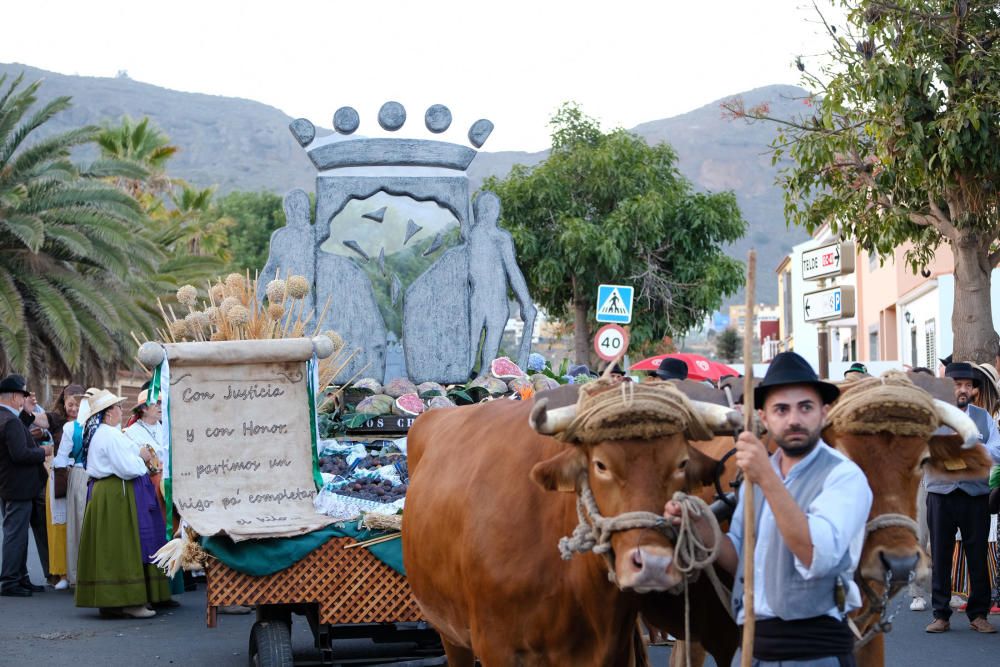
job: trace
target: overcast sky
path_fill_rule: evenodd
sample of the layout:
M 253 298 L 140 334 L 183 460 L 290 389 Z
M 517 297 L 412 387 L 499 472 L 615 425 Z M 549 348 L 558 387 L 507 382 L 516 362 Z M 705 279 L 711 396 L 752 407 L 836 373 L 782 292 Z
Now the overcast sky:
M 473 0 L 285 1 L 175 0 L 157 3 L 113 0 L 4 2 L 0 62 L 18 62 L 65 74 L 110 76 L 124 69 L 132 79 L 174 89 L 257 100 L 329 128 L 336 108 L 351 105 L 361 113 L 361 132 L 372 135 L 378 108 L 389 98 L 404 103 L 410 120 L 404 130 L 421 137 L 423 111 L 429 104 L 442 103 L 451 108 L 455 121 L 446 138 L 460 142 L 472 121 L 485 116 L 497 126 L 484 150 L 539 150 L 548 146 L 547 120 L 562 101 L 575 100 L 607 126 L 631 127 L 641 122 L 672 116 L 742 91 L 769 84 L 799 82 L 793 62 L 796 55 L 817 53 L 825 47 L 812 5 L 801 0 L 606 0 L 508 0 L 490 3 Z

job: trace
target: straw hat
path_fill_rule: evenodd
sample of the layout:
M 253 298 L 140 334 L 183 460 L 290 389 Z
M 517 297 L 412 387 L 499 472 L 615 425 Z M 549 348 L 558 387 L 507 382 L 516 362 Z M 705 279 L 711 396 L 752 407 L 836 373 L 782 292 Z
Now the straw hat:
M 89 396 L 88 402 L 90 415 L 94 415 L 123 401 L 127 400 L 110 392 L 102 389 Z
M 992 364 L 986 363 L 981 364 L 974 364 L 974 368 L 984 375 L 993 385 L 996 390 L 1000 393 L 1000 373 Z
M 136 412 L 149 404 L 149 393 L 148 389 L 143 389 L 138 395 L 136 403 L 132 408 L 132 412 Z

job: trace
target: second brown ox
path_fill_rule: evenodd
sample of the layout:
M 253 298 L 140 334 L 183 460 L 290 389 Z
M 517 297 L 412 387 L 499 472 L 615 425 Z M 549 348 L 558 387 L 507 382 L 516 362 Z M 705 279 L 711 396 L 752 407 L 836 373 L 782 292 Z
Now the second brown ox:
M 417 419 L 408 438 L 411 479 L 403 525 L 403 548 L 409 583 L 427 619 L 439 630 L 452 667 L 471 667 L 477 657 L 485 667 L 512 665 L 607 666 L 645 664 L 645 649 L 635 628 L 642 592 L 677 590 L 682 578 L 675 565 L 672 539 L 664 523 L 654 521 L 675 491 L 692 491 L 713 479 L 716 462 L 689 446 L 689 437 L 710 438 L 709 429 L 729 430 L 738 415 L 720 406 L 686 402 L 690 414 L 644 419 L 640 408 L 663 392 L 677 405 L 676 390 L 665 387 L 622 390 L 617 402 L 636 411 L 587 412 L 591 434 L 568 444 L 550 436 L 578 426 L 581 418 L 573 404 L 575 396 L 542 395 L 533 402 L 498 401 L 471 407 L 434 411 Z M 563 561 L 556 544 L 578 526 L 577 493 L 590 489 L 602 517 L 624 519 L 603 546 L 609 549 L 604 556 L 588 552 Z M 600 438 L 602 432 L 622 433 L 613 420 L 644 422 L 644 437 Z M 674 604 L 683 604 L 682 598 L 673 594 Z M 673 428 L 662 428 L 673 418 Z

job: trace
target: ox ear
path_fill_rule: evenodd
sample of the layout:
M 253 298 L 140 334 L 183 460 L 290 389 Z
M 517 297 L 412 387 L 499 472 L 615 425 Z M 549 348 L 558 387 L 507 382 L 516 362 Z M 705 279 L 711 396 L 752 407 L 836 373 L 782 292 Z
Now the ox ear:
M 537 464 L 532 469 L 530 474 L 531 480 L 547 491 L 576 492 L 580 475 L 587 470 L 588 463 L 586 454 L 581 447 L 571 446 L 553 457 Z
M 695 447 L 688 445 L 688 450 L 689 458 L 684 470 L 688 486 L 688 492 L 695 490 L 700 487 L 710 485 L 714 483 L 719 465 L 719 461 L 706 455 Z
M 980 479 L 988 476 L 991 468 L 991 461 L 984 447 L 980 446 L 975 446 L 971 448 L 963 448 L 963 437 L 947 428 L 942 428 L 931 436 L 928 442 L 929 459 L 926 464 L 929 468 L 951 479 Z

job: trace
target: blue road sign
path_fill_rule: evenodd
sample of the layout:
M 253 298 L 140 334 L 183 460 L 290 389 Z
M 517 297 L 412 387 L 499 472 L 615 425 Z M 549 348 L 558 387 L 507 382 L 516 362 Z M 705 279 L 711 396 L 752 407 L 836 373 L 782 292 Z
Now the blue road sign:
M 629 324 L 632 318 L 633 296 L 633 286 L 601 284 L 598 293 L 596 318 L 598 322 L 606 322 L 622 324 Z

